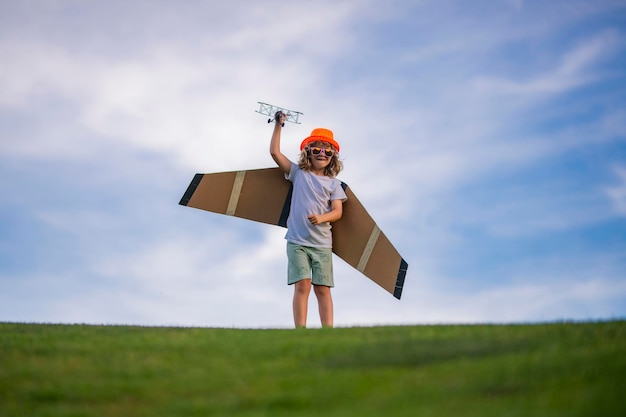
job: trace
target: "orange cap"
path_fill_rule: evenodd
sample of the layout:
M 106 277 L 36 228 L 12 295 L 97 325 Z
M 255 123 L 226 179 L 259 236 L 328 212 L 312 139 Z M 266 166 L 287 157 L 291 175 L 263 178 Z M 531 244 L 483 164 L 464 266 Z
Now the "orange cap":
M 330 144 L 336 148 L 337 152 L 341 151 L 338 142 L 334 141 L 334 136 L 332 131 L 327 129 L 321 128 L 317 128 L 312 131 L 311 135 L 303 140 L 300 146 L 300 150 L 303 150 L 306 145 L 312 142 L 321 141 L 326 142 Z

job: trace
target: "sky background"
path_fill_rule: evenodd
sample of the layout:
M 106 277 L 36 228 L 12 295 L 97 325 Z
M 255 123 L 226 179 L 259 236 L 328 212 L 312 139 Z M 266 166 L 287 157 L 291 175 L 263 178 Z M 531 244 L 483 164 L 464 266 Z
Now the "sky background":
M 407 324 L 535 322 L 562 320 L 598 320 L 626 318 L 626 1 L 599 0 L 273 1 L 151 1 L 0 0 L 0 321 L 27 322 L 197 326 L 252 328 L 292 328 L 291 289 L 286 283 L 285 230 L 177 205 L 194 174 L 275 166 L 268 151 L 272 127 L 256 112 L 258 100 L 303 112 L 300 125 L 287 124 L 283 131 L 282 152 L 296 160 L 300 141 L 315 127 L 330 127 L 340 143 L 345 169 L 340 173 L 410 266 L 400 301 L 335 257 L 335 326 Z M 313 293 L 309 305 L 309 327 L 320 326 Z

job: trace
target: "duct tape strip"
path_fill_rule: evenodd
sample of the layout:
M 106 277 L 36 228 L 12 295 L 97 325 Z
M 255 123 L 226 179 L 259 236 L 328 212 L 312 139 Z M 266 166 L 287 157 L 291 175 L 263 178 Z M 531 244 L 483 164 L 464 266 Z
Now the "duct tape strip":
M 234 216 L 235 214 L 245 176 L 245 171 L 238 171 L 235 178 L 231 194 L 227 208 L 226 214 L 229 215 Z
M 375 224 L 367 243 L 357 266 L 357 270 L 363 273 L 366 267 L 372 252 L 376 243 L 381 232 L 380 228 Z

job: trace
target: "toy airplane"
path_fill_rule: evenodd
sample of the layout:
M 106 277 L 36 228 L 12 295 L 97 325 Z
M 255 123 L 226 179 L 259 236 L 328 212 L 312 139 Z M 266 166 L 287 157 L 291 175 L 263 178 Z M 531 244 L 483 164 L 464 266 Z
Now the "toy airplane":
M 196 174 L 188 187 L 179 204 L 185 206 L 273 225 L 285 227 L 289 215 L 292 191 L 292 186 L 279 168 L 258 169 L 204 174 Z M 396 298 L 400 299 L 402 292 L 408 265 L 347 185 L 341 183 L 348 197 L 343 206 L 343 215 L 341 219 L 333 223 L 333 252 L 351 266 L 358 270 Z
M 293 123 L 300 124 L 299 120 L 299 116 L 303 114 L 303 113 L 286 109 L 276 106 L 261 102 L 257 102 L 260 106 L 256 112 L 265 115 L 270 116 L 268 123 L 275 121 L 274 118 L 275 114 L 280 111 L 286 115 L 286 121 Z

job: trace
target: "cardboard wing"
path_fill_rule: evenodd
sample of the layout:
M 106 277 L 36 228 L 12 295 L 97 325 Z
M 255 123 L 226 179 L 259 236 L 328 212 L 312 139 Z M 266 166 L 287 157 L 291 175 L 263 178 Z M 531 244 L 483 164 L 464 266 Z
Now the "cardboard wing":
M 179 204 L 212 212 L 285 227 L 290 208 L 292 184 L 287 180 L 279 168 L 260 169 L 206 174 L 196 174 L 188 187 Z M 342 218 L 333 223 L 333 252 L 350 265 L 355 268 L 397 298 L 401 298 L 403 287 L 408 265 L 374 221 L 348 186 L 342 183 L 348 199 L 344 202 Z

